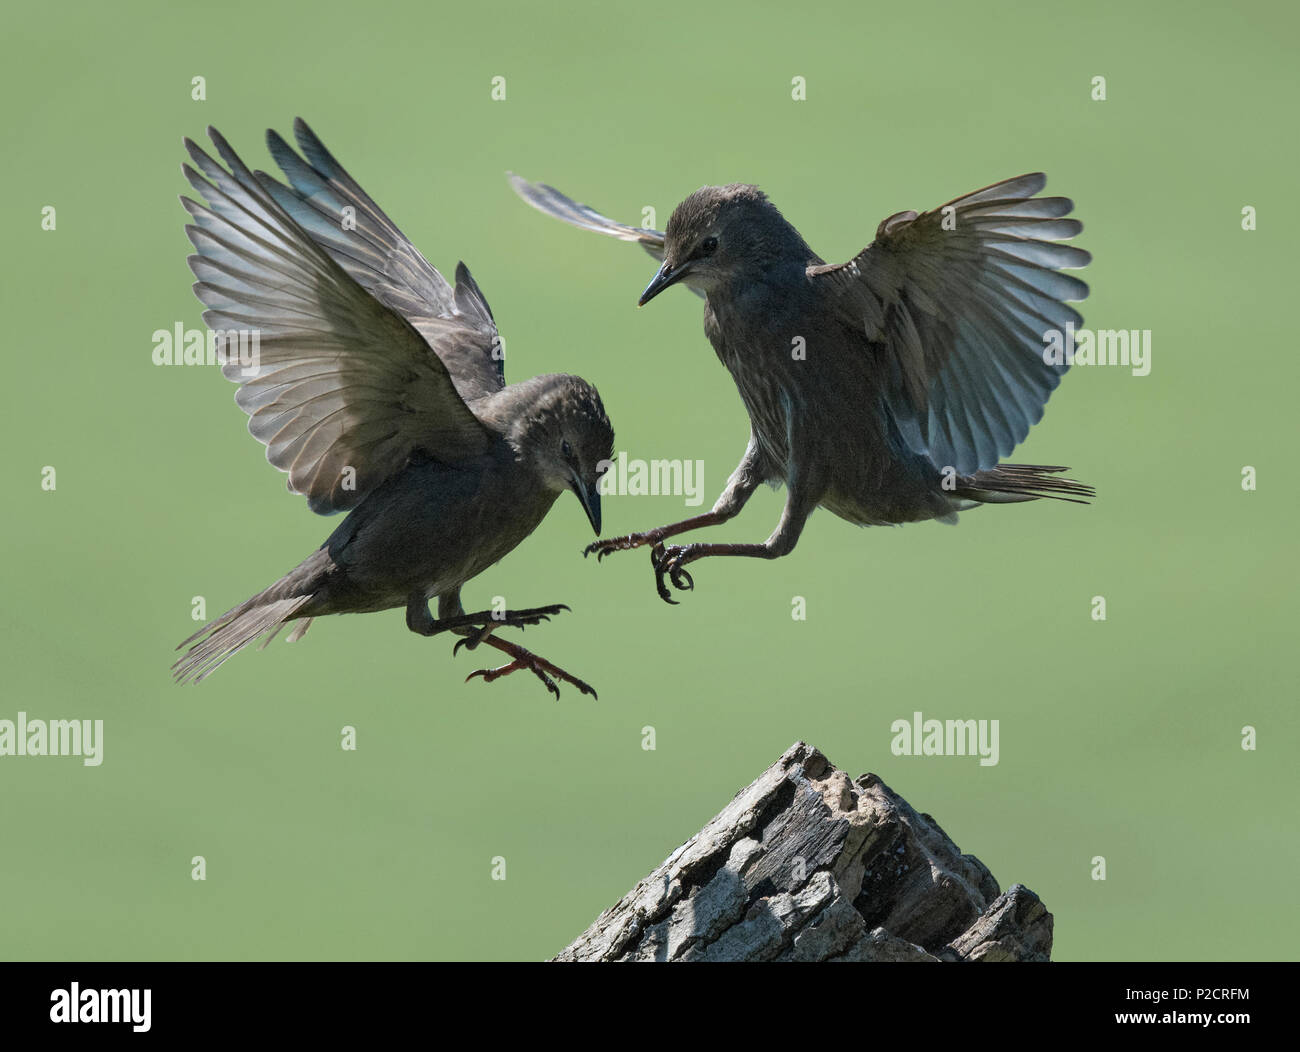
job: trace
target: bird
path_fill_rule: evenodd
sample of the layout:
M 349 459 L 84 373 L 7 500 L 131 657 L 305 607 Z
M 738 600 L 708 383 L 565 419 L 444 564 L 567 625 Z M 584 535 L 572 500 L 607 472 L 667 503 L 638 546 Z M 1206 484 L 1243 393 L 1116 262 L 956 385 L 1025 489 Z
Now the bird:
M 406 626 L 424 637 L 451 631 L 470 651 L 484 644 L 508 655 L 508 664 L 471 673 L 489 682 L 524 669 L 559 697 L 558 679 L 595 698 L 593 687 L 496 632 L 539 624 L 570 608 L 566 604 L 465 613 L 460 589 L 531 535 L 562 492 L 573 491 L 598 537 L 601 524 L 599 481 L 613 450 L 613 430 L 596 388 L 575 375 L 549 374 L 506 385 L 502 342 L 487 300 L 462 261 L 449 284 L 330 153 L 304 120 L 293 127 L 300 154 L 272 129 L 266 143 L 288 182 L 248 169 L 218 130 L 207 130 L 223 166 L 187 137 L 183 174 L 205 204 L 181 195 L 195 254 L 188 257 L 205 323 L 219 338 L 223 376 L 241 386 L 234 397 L 271 464 L 288 475 L 286 486 L 318 514 L 348 513 L 320 547 L 278 581 L 200 628 L 176 649 L 190 648 L 172 667 L 177 682 L 200 681 L 235 653 L 264 635 L 264 646 L 290 621 L 292 642 L 319 616 L 405 608 Z M 234 355 L 232 334 L 255 335 Z
M 745 453 L 710 511 L 667 526 L 595 541 L 583 554 L 598 556 L 648 545 L 659 597 L 695 588 L 688 565 L 709 557 L 780 558 L 792 552 L 811 513 L 820 507 L 857 526 L 892 525 L 931 520 L 955 524 L 958 512 L 979 506 L 1047 498 L 1088 504 L 1094 487 L 1059 476 L 1068 467 L 1000 462 L 1024 439 L 1070 364 L 1044 353 L 1044 338 L 1083 324 L 1071 303 L 1086 298 L 1089 286 L 1064 270 L 1083 268 L 1092 258 L 1084 249 L 1062 243 L 1082 231 L 1069 198 L 1041 196 L 1046 175 L 1031 173 L 992 184 L 925 212 L 901 211 L 881 221 L 870 244 L 846 263 L 827 264 L 755 184 L 703 185 L 675 207 L 664 232 L 620 223 L 550 187 L 507 173 L 514 190 L 533 208 L 580 228 L 639 244 L 661 264 L 637 302 L 640 307 L 678 283 L 704 298 L 704 332 L 735 383 L 751 422 Z M 786 488 L 785 506 L 775 528 L 763 543 L 665 543 L 684 533 L 729 522 L 764 483 Z

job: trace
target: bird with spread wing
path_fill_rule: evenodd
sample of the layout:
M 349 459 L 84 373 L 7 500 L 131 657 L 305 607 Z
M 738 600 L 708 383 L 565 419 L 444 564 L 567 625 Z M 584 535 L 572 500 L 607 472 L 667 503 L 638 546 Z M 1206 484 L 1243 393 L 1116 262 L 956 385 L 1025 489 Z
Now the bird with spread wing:
M 596 390 L 578 377 L 554 373 L 507 386 L 501 341 L 488 302 L 462 262 L 450 285 L 341 166 L 302 120 L 293 126 L 301 156 L 272 130 L 267 145 L 288 183 L 248 169 L 217 130 L 208 132 L 224 166 L 187 138 L 184 175 L 206 204 L 181 197 L 193 222 L 185 228 L 197 253 L 188 258 L 207 326 L 218 334 L 253 333 L 255 360 L 223 354 L 223 375 L 240 386 L 235 398 L 272 464 L 288 475 L 287 483 L 317 514 L 349 513 L 321 547 L 277 582 L 204 626 L 180 645 L 189 649 L 173 667 L 177 681 L 201 680 L 236 652 L 264 635 L 267 642 L 291 621 L 296 640 L 318 616 L 405 608 L 407 628 L 426 637 L 449 631 L 471 650 L 485 644 L 509 656 L 507 665 L 470 674 L 489 681 L 525 669 L 558 696 L 557 679 L 595 696 L 588 684 L 496 633 L 537 624 L 569 608 L 563 605 L 465 613 L 459 595 L 463 585 L 508 554 L 538 526 L 561 492 L 575 493 L 598 536 L 601 522 L 598 483 L 612 453 L 613 431 Z
M 1082 231 L 1069 198 L 1036 196 L 1046 184 L 1043 174 L 1029 174 L 988 186 L 926 213 L 900 212 L 881 222 L 872 243 L 846 264 L 826 264 L 762 192 L 752 185 L 705 186 L 677 206 L 663 232 L 621 224 L 545 185 L 509 176 L 516 193 L 538 210 L 578 227 L 642 245 L 661 265 L 638 302 L 644 304 L 678 282 L 705 298 L 704 331 L 736 384 L 751 421 L 749 445 L 711 511 L 664 527 L 597 541 L 586 549 L 599 555 L 649 545 L 658 592 L 665 601 L 695 584 L 686 566 L 705 557 L 738 556 L 772 559 L 791 553 L 810 514 L 819 506 L 856 525 L 883 525 L 928 520 L 955 522 L 958 512 L 981 504 L 1021 502 L 1046 497 L 1081 503 L 1094 495 L 1091 487 L 1059 476 L 1064 467 L 1001 463 L 1041 418 L 1046 401 L 1068 367 L 1044 350 L 1083 319 L 1068 303 L 1086 298 L 1087 285 L 1063 271 L 1087 265 L 1089 253 L 1061 242 Z M 761 483 L 787 486 L 785 509 L 775 529 L 763 543 L 665 543 L 672 537 L 733 519 Z

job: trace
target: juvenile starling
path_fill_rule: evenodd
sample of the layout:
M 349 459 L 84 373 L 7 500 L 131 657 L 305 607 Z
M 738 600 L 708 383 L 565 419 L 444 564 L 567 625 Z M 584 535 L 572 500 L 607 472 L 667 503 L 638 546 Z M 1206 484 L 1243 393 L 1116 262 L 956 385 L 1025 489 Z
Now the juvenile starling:
M 705 186 L 677 206 L 664 233 L 617 223 L 545 185 L 510 177 L 515 190 L 533 207 L 573 225 L 640 244 L 663 264 L 639 299 L 640 306 L 679 281 L 705 298 L 704 330 L 737 386 L 752 423 L 748 448 L 712 511 L 668 526 L 596 542 L 586 549 L 599 555 L 649 544 L 660 597 L 674 603 L 664 577 L 680 590 L 694 587 L 686 565 L 709 556 L 781 557 L 792 550 L 809 515 L 818 505 L 857 525 L 885 525 L 934 519 L 955 523 L 958 512 L 983 503 L 1009 503 L 1048 497 L 1082 503 L 1094 493 L 1091 487 L 1057 476 L 1065 467 L 999 463 L 1028 433 L 1069 364 L 1051 364 L 1043 340 L 1083 320 L 1065 301 L 1083 300 L 1089 290 L 1081 280 L 1058 271 L 1088 264 L 1088 252 L 1055 242 L 1081 232 L 1068 198 L 1036 196 L 1047 180 L 1033 173 L 986 187 L 924 214 L 899 212 L 880 223 L 874 242 L 845 264 L 826 264 L 761 191 L 751 185 Z M 761 482 L 787 486 L 786 506 L 775 530 L 762 544 L 663 544 L 670 537 L 733 519 Z
M 224 334 L 223 375 L 241 386 L 235 401 L 250 416 L 249 431 L 267 447 L 267 457 L 316 513 L 350 512 L 320 548 L 273 585 L 215 619 L 180 645 L 191 649 L 173 666 L 177 681 L 199 680 L 253 640 L 297 620 L 290 640 L 300 637 L 315 616 L 405 607 L 407 628 L 426 637 L 450 630 L 471 650 L 484 643 L 510 656 L 508 665 L 471 674 L 489 682 L 520 669 L 531 671 L 558 697 L 557 678 L 595 696 L 587 684 L 494 632 L 537 624 L 569 607 L 559 604 L 520 610 L 464 613 L 460 587 L 509 553 L 538 526 L 560 493 L 569 488 L 577 495 L 597 536 L 600 532 L 599 476 L 612 451 L 613 432 L 595 388 L 573 375 L 547 375 L 506 386 L 500 340 L 488 303 L 462 262 L 453 287 L 434 269 L 299 119 L 294 133 L 305 160 L 272 130 L 267 145 L 290 185 L 248 170 L 218 131 L 208 130 L 226 169 L 187 138 L 185 176 L 208 205 L 180 198 L 195 222 L 185 228 L 198 253 L 189 257 L 208 328 Z M 230 334 L 243 331 L 258 335 L 255 367 L 230 352 Z M 428 608 L 437 597 L 437 619 Z

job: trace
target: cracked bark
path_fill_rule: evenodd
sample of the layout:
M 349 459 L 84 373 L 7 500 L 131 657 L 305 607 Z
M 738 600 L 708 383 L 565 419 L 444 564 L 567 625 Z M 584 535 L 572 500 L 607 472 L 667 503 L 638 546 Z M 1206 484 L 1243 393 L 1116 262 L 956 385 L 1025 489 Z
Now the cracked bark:
M 560 961 L 1046 961 L 1050 958 L 1053 918 L 1036 895 L 1021 884 L 1002 892 L 992 874 L 976 857 L 962 854 L 931 816 L 916 811 L 872 773 L 852 781 L 815 749 L 799 741 L 716 816 L 554 959 Z

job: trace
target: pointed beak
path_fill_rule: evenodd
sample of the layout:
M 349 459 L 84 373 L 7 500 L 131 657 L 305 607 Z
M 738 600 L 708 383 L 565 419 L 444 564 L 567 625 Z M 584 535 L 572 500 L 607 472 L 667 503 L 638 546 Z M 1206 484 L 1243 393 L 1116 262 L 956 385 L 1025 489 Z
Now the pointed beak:
M 643 306 L 660 293 L 683 278 L 689 269 L 689 262 L 676 267 L 665 261 L 650 283 L 646 288 L 638 301 L 637 307 Z
M 571 481 L 571 488 L 580 501 L 596 535 L 599 536 L 601 529 L 601 510 L 600 495 L 598 489 L 598 482 L 593 483 L 589 486 L 584 485 L 582 481 L 575 476 Z

